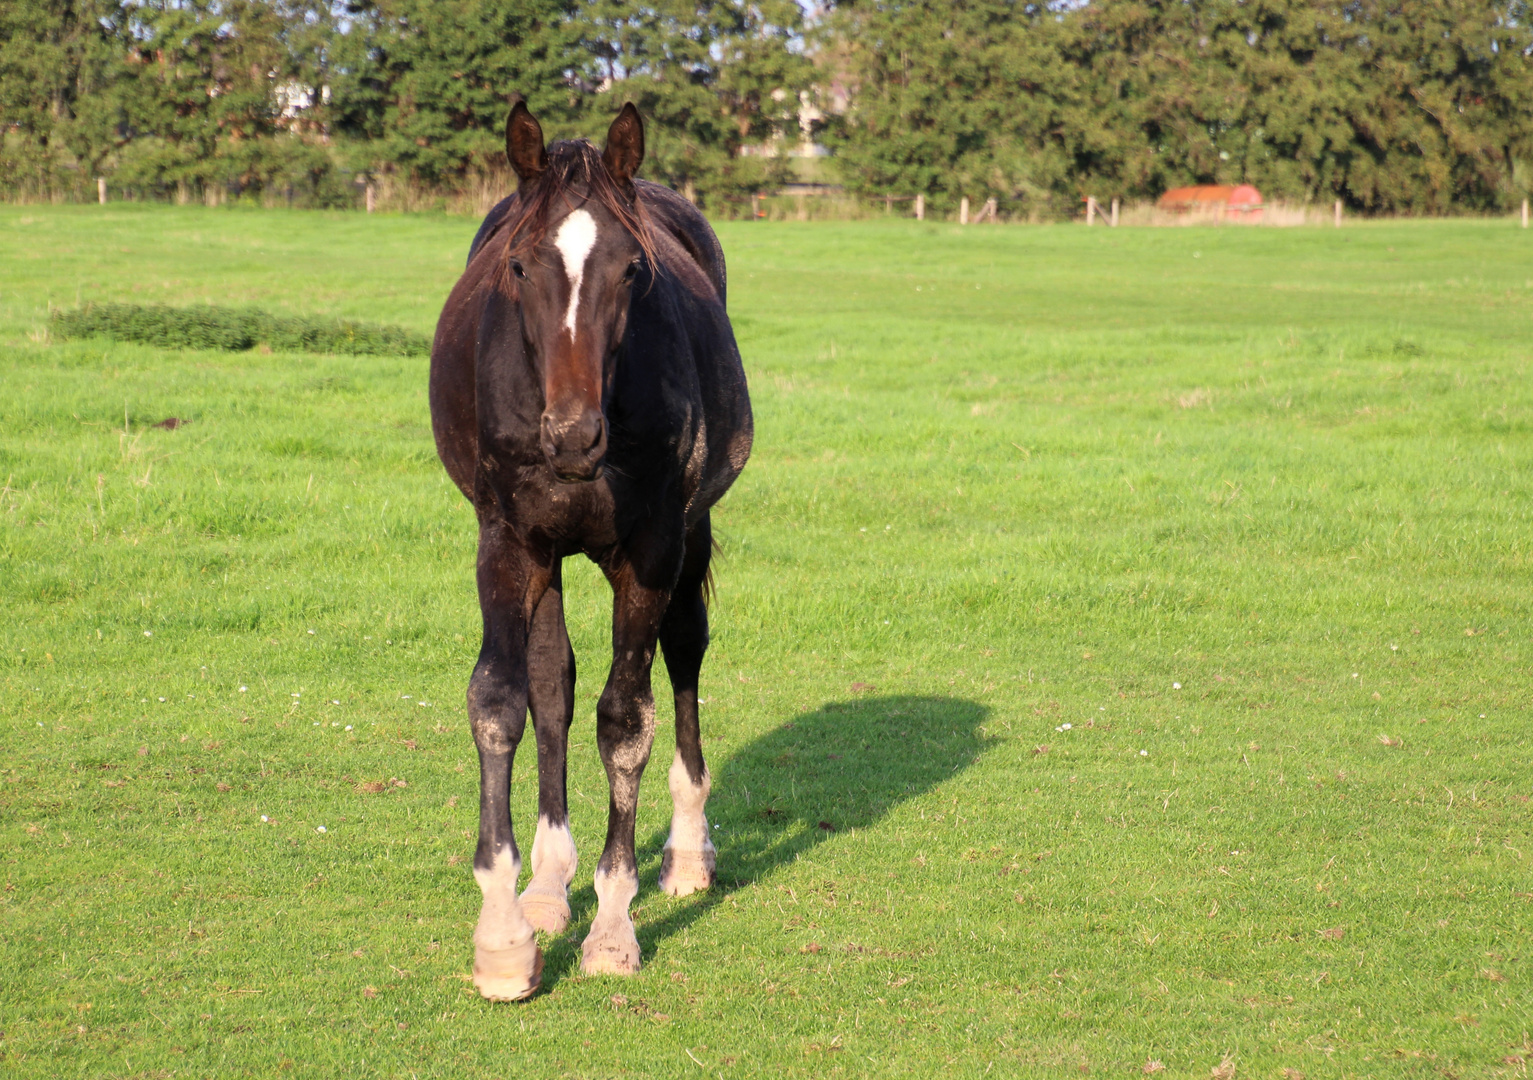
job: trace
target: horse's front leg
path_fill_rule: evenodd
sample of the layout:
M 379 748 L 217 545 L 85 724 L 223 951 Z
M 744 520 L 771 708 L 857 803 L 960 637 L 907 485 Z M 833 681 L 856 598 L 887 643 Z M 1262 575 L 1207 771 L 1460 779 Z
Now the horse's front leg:
M 635 820 L 641 776 L 650 754 L 655 725 L 651 672 L 660 624 L 669 600 L 669 585 L 675 574 L 659 575 L 667 584 L 663 589 L 644 585 L 632 565 L 624 563 L 607 570 L 614 589 L 613 665 L 597 709 L 597 740 L 610 788 L 609 820 L 605 846 L 594 876 L 599 908 L 583 947 L 582 970 L 588 974 L 632 974 L 640 968 L 640 951 L 628 908 L 638 889 L 635 843 Z
M 573 716 L 575 661 L 563 616 L 561 567 L 556 561 L 551 582 L 536 609 L 530 629 L 528 646 L 529 702 L 537 739 L 539 782 L 539 818 L 532 850 L 532 879 L 521 897 L 522 909 L 534 927 L 552 935 L 564 932 L 570 917 L 567 890 L 576 873 L 577 855 L 568 820 L 567 789 L 567 736 Z
M 477 577 L 483 624 L 483 646 L 468 687 L 468 715 L 480 762 L 480 819 L 473 873 L 483 893 L 483 904 L 475 932 L 474 983 L 483 997 L 493 1000 L 518 1000 L 532 994 L 540 983 L 543 959 L 515 891 L 521 866 L 509 812 L 510 782 L 515 751 L 525 729 L 529 690 L 527 656 L 530 618 L 549 582 L 549 569 L 524 548 L 504 522 L 491 520 L 480 523 Z

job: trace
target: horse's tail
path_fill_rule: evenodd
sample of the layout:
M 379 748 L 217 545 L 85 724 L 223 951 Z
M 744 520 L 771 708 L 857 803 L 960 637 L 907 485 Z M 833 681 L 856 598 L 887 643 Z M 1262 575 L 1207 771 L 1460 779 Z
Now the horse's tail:
M 702 586 L 702 595 L 705 607 L 710 607 L 716 591 L 716 585 L 714 573 L 714 560 L 721 555 L 723 550 L 717 539 L 710 536 L 710 558 Z

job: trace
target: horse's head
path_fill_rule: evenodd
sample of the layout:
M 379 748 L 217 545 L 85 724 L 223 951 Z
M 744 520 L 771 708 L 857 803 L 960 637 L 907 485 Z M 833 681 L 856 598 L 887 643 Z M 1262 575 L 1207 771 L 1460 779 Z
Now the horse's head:
M 552 469 L 562 482 L 587 482 L 601 477 L 608 441 L 604 402 L 626 326 L 631 288 L 640 271 L 645 249 L 633 182 L 644 153 L 642 120 L 632 104 L 626 105 L 609 130 L 606 147 L 599 155 L 587 142 L 560 142 L 545 150 L 542 129 L 522 102 L 516 103 L 507 122 L 507 154 L 519 178 L 520 218 L 510 244 L 507 270 L 520 299 L 524 344 L 544 390 L 539 442 Z

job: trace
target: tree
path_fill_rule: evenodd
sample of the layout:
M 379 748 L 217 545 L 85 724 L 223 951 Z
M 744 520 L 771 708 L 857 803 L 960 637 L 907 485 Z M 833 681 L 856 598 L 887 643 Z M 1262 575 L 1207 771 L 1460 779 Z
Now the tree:
M 631 99 L 647 121 L 645 174 L 710 205 L 738 200 L 764 187 L 778 187 L 786 177 L 787 163 L 782 157 L 741 156 L 740 149 L 798 129 L 799 94 L 809 88 L 813 67 L 797 46 L 803 31 L 803 11 L 791 0 L 700 0 L 664 0 L 638 7 L 616 0 L 596 0 L 581 12 L 581 49 L 591 59 L 580 68 L 584 83 L 592 90 L 584 103 L 592 126 Z
M 297 68 L 284 43 L 285 9 L 259 0 L 147 0 L 122 8 L 129 21 L 121 100 L 130 139 L 123 149 L 116 176 L 120 183 L 154 189 L 172 187 L 183 202 L 196 191 L 227 187 L 237 191 L 272 187 L 301 178 L 313 182 L 328 175 L 331 166 L 324 152 L 282 132 L 279 91 L 296 86 Z
M 964 194 L 1009 197 L 1021 205 L 1072 213 L 1080 195 L 1152 197 L 1177 184 L 1254 182 L 1269 196 L 1306 200 L 1340 197 L 1362 210 L 1421 213 L 1503 207 L 1526 191 L 1533 112 L 1533 31 L 1526 0 L 1100 0 L 1055 7 L 998 0 L 856 0 L 841 4 L 829 26 L 855 85 L 853 106 L 837 134 L 840 165 L 852 189 L 870 194 L 923 192 L 940 207 Z
M 62 183 L 77 189 L 86 183 L 116 144 L 121 112 L 115 86 L 121 73 L 120 8 L 108 0 L 0 0 L 0 132 L 6 139 L 0 150 L 0 186 L 44 188 Z
M 938 210 L 956 206 L 961 196 L 1019 198 L 1051 213 L 1068 189 L 1067 159 L 1048 136 L 1059 129 L 1079 75 L 1065 64 L 1060 49 L 1062 26 L 1044 7 L 1015 0 L 961 0 L 955 4 L 925 0 L 895 0 L 891 2 L 842 4 L 827 30 L 840 41 L 852 86 L 852 107 L 829 137 L 837 152 L 837 164 L 851 189 L 871 196 L 921 194 Z
M 378 0 L 351 4 L 333 36 L 325 73 L 333 90 L 330 110 L 337 132 L 367 144 L 358 148 L 360 157 L 378 168 L 394 167 L 425 183 L 453 183 L 470 171 L 504 164 L 504 124 L 513 97 L 519 94 L 556 128 L 574 112 L 579 98 L 566 79 L 577 31 L 571 23 L 573 0 Z

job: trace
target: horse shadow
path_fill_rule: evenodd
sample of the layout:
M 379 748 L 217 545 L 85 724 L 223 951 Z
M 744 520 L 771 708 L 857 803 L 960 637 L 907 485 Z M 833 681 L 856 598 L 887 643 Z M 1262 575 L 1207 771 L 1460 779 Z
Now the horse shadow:
M 640 906 L 673 907 L 661 917 L 635 919 L 643 960 L 652 961 L 661 943 L 686 929 L 736 892 L 846 832 L 874 826 L 900 803 L 928 792 L 974 762 L 988 742 L 981 728 L 990 710 L 975 702 L 950 697 L 888 696 L 829 702 L 774 728 L 724 759 L 709 763 L 713 779 L 708 811 L 718 855 L 715 887 L 676 902 L 657 895 L 661 853 L 669 825 L 659 828 L 640 846 Z M 572 934 L 546 951 L 545 986 L 579 968 L 579 934 Z M 571 892 L 572 928 L 588 926 L 597 901 L 590 885 Z

